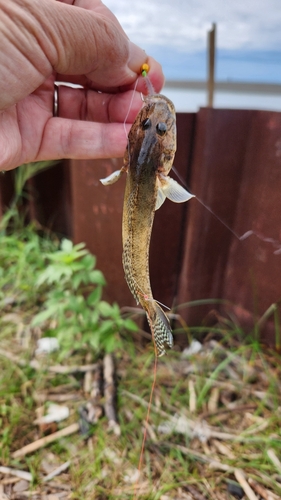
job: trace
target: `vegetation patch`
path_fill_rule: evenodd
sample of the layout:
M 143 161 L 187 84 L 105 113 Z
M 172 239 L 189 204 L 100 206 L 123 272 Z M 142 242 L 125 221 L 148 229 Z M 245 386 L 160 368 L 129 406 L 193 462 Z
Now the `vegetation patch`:
M 154 354 L 151 344 L 146 346 L 138 340 L 143 334 L 132 319 L 115 304 L 109 304 L 101 298 L 106 279 L 96 267 L 95 259 L 83 246 L 41 235 L 31 225 L 24 228 L 18 224 L 11 231 L 3 226 L 0 237 L 0 474 L 0 497 L 14 499 L 133 499 L 227 499 L 231 498 L 272 499 L 281 498 L 281 391 L 280 386 L 281 374 L 280 355 L 263 347 L 255 340 L 246 343 L 241 341 L 239 329 L 218 316 L 218 323 L 194 349 L 196 332 L 189 329 L 190 349 L 182 353 L 172 351 L 158 360 L 156 385 L 148 425 L 146 421 L 147 408 L 154 375 Z M 138 470 L 144 427 L 147 431 L 142 470 Z M 47 339 L 44 347 L 39 343 L 43 338 Z

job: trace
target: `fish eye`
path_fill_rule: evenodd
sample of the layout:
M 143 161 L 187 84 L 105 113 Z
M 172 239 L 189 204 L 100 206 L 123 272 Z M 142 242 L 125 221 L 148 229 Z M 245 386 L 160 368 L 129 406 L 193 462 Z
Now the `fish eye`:
M 145 130 L 149 129 L 151 126 L 151 120 L 149 118 L 145 118 L 147 119 L 143 120 L 142 125 L 142 129 Z
M 167 127 L 166 123 L 162 122 L 159 122 L 156 127 L 156 132 L 157 130 L 158 135 L 162 136 L 166 133 L 167 129 Z

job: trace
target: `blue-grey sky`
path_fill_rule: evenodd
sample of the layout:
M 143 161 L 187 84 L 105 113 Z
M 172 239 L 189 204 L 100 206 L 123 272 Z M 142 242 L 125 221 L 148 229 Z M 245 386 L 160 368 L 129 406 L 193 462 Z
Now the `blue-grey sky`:
M 113 11 L 131 40 L 138 44 L 162 63 L 166 78 L 175 79 L 206 79 L 206 48 L 207 32 L 215 21 L 217 25 L 217 55 L 216 78 L 220 80 L 249 81 L 259 81 L 281 83 L 281 0 L 141 0 L 137 3 L 130 0 L 104 0 L 105 4 Z

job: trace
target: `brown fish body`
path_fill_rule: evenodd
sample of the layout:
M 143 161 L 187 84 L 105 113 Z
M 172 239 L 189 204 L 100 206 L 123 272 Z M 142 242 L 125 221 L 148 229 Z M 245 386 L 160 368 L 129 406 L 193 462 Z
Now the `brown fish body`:
M 164 344 L 172 345 L 172 335 L 168 319 L 153 297 L 151 289 L 149 273 L 149 250 L 151 234 L 155 211 L 158 190 L 159 178 L 161 174 L 167 175 L 172 167 L 176 146 L 176 131 L 175 110 L 173 104 L 165 97 L 158 94 L 145 98 L 145 105 L 139 114 L 129 133 L 128 142 L 124 163 L 128 163 L 128 172 L 124 200 L 122 233 L 123 239 L 123 264 L 126 280 L 131 291 L 137 301 L 146 311 L 159 356 L 164 353 Z M 162 343 L 158 342 L 159 338 L 155 329 L 155 320 L 160 310 L 164 319 L 165 327 L 168 331 Z
M 176 121 L 174 104 L 164 96 L 158 94 L 145 97 L 145 104 L 139 113 L 130 131 L 128 138 L 128 145 L 125 153 L 124 164 L 121 170 L 100 181 L 106 185 L 117 181 L 123 172 L 127 172 L 127 179 L 124 200 L 122 229 L 123 249 L 123 264 L 126 280 L 132 294 L 146 312 L 158 356 L 165 354 L 165 346 L 172 347 L 173 343 L 172 331 L 168 318 L 158 303 L 154 300 L 151 289 L 149 273 L 149 247 L 155 210 L 159 208 L 167 197 L 173 201 L 178 202 L 186 201 L 193 196 L 183 188 L 175 181 L 167 176 L 172 167 L 174 157 L 176 149 Z

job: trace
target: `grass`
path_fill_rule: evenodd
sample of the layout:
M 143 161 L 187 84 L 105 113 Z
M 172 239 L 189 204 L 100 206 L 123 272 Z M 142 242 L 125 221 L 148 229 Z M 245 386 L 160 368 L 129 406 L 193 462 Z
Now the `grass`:
M 32 226 L 9 234 L 3 230 L 0 239 L 0 440 L 0 465 L 29 472 L 31 476 L 24 492 L 16 490 L 17 480 L 13 475 L 0 474 L 0 491 L 9 498 L 45 498 L 52 493 L 56 498 L 87 499 L 132 499 L 150 392 L 153 380 L 154 355 L 151 346 L 143 347 L 137 342 L 133 343 L 125 332 L 118 334 L 118 348 L 114 351 L 117 380 L 117 409 L 121 432 L 119 437 L 109 430 L 107 418 L 103 417 L 91 426 L 88 435 L 79 433 L 66 437 L 21 458 L 13 458 L 14 452 L 29 443 L 78 421 L 80 408 L 88 404 L 96 405 L 90 391 L 85 389 L 85 372 L 66 374 L 52 372 L 51 366 L 83 365 L 97 362 L 103 358 L 105 347 L 91 349 L 84 338 L 62 358 L 59 352 L 41 356 L 34 354 L 38 338 L 50 331 L 54 317 L 34 326 L 33 318 L 44 310 L 46 297 L 54 283 L 43 283 L 43 289 L 36 286 L 46 268 L 46 254 L 61 252 L 59 241 L 44 237 L 40 238 Z M 157 380 L 149 422 L 143 469 L 137 485 L 138 498 L 150 500 L 187 499 L 229 499 L 234 486 L 239 489 L 236 470 L 241 470 L 252 485 L 256 484 L 274 498 L 281 498 L 281 471 L 271 456 L 280 458 L 281 442 L 280 422 L 281 414 L 281 358 L 276 352 L 267 350 L 255 339 L 251 342 L 241 343 L 242 332 L 234 325 L 218 321 L 218 325 L 210 329 L 199 353 L 188 358 L 173 350 L 158 361 Z M 52 401 L 69 407 L 70 414 L 67 420 L 46 428 L 33 423 L 39 412 L 46 412 Z M 70 460 L 70 467 L 47 483 L 43 480 L 49 471 Z M 191 330 L 188 335 L 198 334 L 198 329 Z M 102 406 L 104 401 L 102 396 L 97 404 Z

